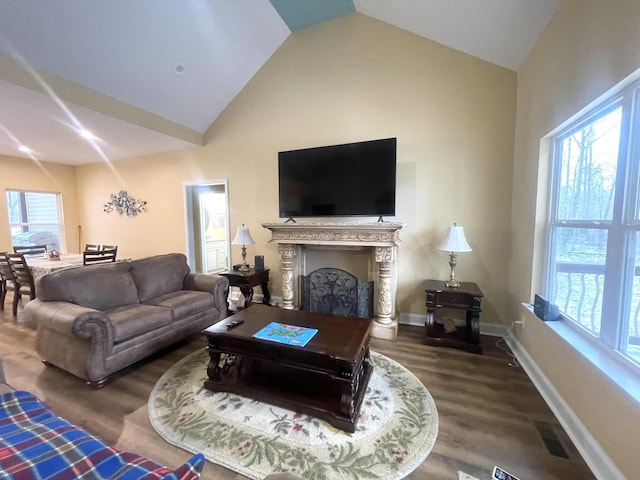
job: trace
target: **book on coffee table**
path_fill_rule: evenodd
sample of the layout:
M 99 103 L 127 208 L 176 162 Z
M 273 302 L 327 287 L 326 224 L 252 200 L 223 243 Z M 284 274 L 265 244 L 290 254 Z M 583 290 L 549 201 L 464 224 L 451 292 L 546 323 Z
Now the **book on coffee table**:
M 317 329 L 310 328 L 291 325 L 274 322 L 272 322 L 253 335 L 254 338 L 277 342 L 289 345 L 304 347 L 318 331 Z

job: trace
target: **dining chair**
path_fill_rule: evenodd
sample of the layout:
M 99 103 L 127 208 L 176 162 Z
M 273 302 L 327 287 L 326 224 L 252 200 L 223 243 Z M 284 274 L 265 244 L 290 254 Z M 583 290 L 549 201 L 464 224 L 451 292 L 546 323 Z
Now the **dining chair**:
M 42 255 L 46 253 L 47 249 L 46 245 L 33 245 L 31 246 L 13 246 L 14 253 L 21 253 L 25 255 Z
M 100 244 L 85 244 L 84 252 L 85 251 L 99 251 L 101 248 Z
M 5 254 L 5 252 L 0 252 L 0 310 L 4 310 L 4 304 L 7 292 L 10 291 L 14 291 L 15 287 L 14 277 Z
M 117 247 L 112 249 L 104 249 L 97 251 L 83 251 L 83 263 L 84 265 L 100 263 L 110 263 L 116 261 L 117 251 Z
M 23 295 L 28 294 L 31 300 L 35 299 L 36 293 L 34 278 L 25 259 L 24 253 L 11 253 L 7 252 L 4 255 L 8 262 L 13 276 L 14 287 L 13 310 L 13 315 L 17 317 L 17 309 L 19 301 L 21 301 Z

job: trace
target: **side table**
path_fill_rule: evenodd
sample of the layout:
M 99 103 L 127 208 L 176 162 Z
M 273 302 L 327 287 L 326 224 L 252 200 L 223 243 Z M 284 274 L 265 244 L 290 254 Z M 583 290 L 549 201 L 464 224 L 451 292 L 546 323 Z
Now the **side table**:
M 481 305 L 483 294 L 476 284 L 471 282 L 461 282 L 458 288 L 446 287 L 445 282 L 437 280 L 426 280 L 426 302 L 427 318 L 425 324 L 426 329 L 424 343 L 428 345 L 452 347 L 464 350 L 468 352 L 482 354 L 482 348 L 479 344 L 480 338 L 479 332 Z M 466 310 L 466 324 L 464 328 L 459 327 L 450 332 L 445 331 L 445 326 L 435 322 L 435 311 L 440 308 Z
M 270 297 L 270 293 L 268 288 L 269 274 L 269 269 L 259 270 L 252 269 L 248 271 L 228 271 L 220 272 L 220 275 L 225 276 L 229 281 L 229 285 L 232 286 L 239 287 L 245 298 L 245 308 L 250 305 L 253 294 L 253 288 L 257 286 L 261 287 L 263 295 L 262 304 L 269 305 Z

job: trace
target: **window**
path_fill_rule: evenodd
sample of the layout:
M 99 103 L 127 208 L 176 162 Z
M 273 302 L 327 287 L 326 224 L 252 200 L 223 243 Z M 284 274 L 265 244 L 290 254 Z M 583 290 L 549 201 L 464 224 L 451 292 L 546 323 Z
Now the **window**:
M 596 110 L 571 125 L 553 138 L 553 162 L 548 235 L 548 257 L 547 296 L 560 307 L 565 317 L 586 334 L 640 366 L 640 188 L 639 150 L 640 124 L 640 84 L 636 83 Z
M 14 246 L 31 245 L 46 245 L 47 250 L 58 249 L 62 248 L 61 233 L 63 229 L 61 220 L 59 194 L 54 193 L 7 190 L 7 198 L 9 225 L 11 230 L 12 242 Z

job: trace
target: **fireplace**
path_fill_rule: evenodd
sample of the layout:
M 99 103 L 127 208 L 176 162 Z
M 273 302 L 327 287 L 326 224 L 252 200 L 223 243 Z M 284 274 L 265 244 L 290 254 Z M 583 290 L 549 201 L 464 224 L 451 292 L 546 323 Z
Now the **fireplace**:
M 390 222 L 370 223 L 266 223 L 261 225 L 272 232 L 271 242 L 277 243 L 281 261 L 283 308 L 288 309 L 300 308 L 302 304 L 301 279 L 304 273 L 305 257 L 306 252 L 320 249 L 341 250 L 352 256 L 365 255 L 371 267 L 367 269 L 367 282 L 373 281 L 374 309 L 372 335 L 378 338 L 395 339 L 397 334 L 397 324 L 395 303 L 397 284 L 397 247 L 400 243 L 399 232 L 406 225 L 402 223 Z
M 301 277 L 301 310 L 325 313 L 350 317 L 373 318 L 373 281 L 364 281 L 344 270 L 336 268 L 321 268 Z

